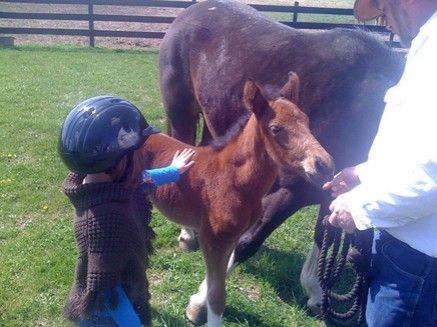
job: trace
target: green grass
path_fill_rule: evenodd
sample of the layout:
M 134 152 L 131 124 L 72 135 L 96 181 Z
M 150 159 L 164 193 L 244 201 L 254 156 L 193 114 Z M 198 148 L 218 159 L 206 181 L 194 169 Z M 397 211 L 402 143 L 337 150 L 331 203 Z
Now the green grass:
M 129 99 L 141 109 L 151 124 L 164 128 L 164 120 L 158 85 L 158 55 L 156 51 L 121 51 L 72 47 L 43 48 L 38 46 L 37 47 L 0 48 L 0 301 L 0 326 L 70 326 L 62 317 L 62 307 L 72 281 L 76 254 L 72 228 L 72 207 L 60 190 L 63 179 L 67 171 L 58 158 L 56 150 L 58 135 L 63 119 L 73 106 L 88 97 L 105 94 L 115 94 Z M 261 326 L 270 327 L 293 326 L 323 326 L 322 322 L 310 316 L 305 309 L 305 299 L 298 283 L 299 275 L 305 256 L 311 245 L 315 216 L 315 208 L 307 208 L 290 218 L 266 243 L 257 255 L 237 269 L 228 281 L 228 297 L 224 320 L 225 326 Z M 157 234 L 155 245 L 156 250 L 148 274 L 151 285 L 154 326 L 191 326 L 184 317 L 185 307 L 190 295 L 195 292 L 204 275 L 203 265 L 200 253 L 183 253 L 177 246 L 178 227 L 164 219 L 158 212 L 154 212 L 153 226 Z

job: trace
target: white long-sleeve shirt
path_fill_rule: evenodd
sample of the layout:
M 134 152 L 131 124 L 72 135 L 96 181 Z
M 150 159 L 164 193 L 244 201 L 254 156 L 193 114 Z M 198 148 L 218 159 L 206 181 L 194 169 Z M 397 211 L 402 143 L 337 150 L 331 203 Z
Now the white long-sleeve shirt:
M 399 83 L 388 91 L 385 98 L 386 105 L 377 134 L 370 150 L 367 162 L 358 166 L 356 170 L 362 183 L 349 192 L 341 195 L 342 201 L 347 203 L 358 229 L 362 230 L 373 227 L 385 230 L 395 237 L 427 255 L 437 258 L 437 11 L 422 27 L 412 44 L 408 55 L 404 73 Z

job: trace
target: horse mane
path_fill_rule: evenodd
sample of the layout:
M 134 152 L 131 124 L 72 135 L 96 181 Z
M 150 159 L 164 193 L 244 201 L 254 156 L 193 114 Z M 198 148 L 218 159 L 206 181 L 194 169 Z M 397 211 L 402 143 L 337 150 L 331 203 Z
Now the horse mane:
M 239 135 L 246 124 L 250 117 L 251 113 L 248 112 L 242 116 L 229 128 L 225 134 L 217 138 L 212 140 L 210 144 L 209 144 L 213 150 L 217 152 L 222 150 L 226 145 L 238 135 Z

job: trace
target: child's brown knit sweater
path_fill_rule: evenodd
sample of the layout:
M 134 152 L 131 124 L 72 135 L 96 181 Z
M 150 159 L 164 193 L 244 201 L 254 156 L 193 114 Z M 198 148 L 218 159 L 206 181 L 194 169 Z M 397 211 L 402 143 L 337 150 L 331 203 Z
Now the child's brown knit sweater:
M 85 175 L 70 173 L 66 178 L 63 185 L 63 191 L 69 198 L 76 210 L 74 226 L 78 252 L 75 280 L 66 303 L 64 313 L 68 319 L 75 320 L 88 318 L 97 305 L 101 305 L 103 297 L 103 290 L 112 288 L 122 285 L 143 325 L 150 325 L 151 318 L 149 300 L 148 283 L 145 271 L 148 264 L 148 256 L 152 251 L 151 239 L 154 235 L 153 231 L 149 226 L 151 215 L 151 205 L 142 189 L 130 190 L 122 187 L 117 183 L 98 183 L 82 184 Z M 117 299 L 113 298 L 112 304 L 116 305 Z

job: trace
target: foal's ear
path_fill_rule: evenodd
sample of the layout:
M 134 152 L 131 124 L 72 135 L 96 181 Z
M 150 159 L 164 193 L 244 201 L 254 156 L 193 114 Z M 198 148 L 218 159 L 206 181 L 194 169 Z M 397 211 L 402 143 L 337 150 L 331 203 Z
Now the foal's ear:
M 281 96 L 287 99 L 295 104 L 297 104 L 298 100 L 299 100 L 300 80 L 298 76 L 294 71 L 290 71 L 288 75 L 288 81 L 285 83 L 280 92 L 280 96 Z
M 244 86 L 243 97 L 244 103 L 247 109 L 253 112 L 256 116 L 260 116 L 264 112 L 265 108 L 269 106 L 268 101 L 263 94 L 258 84 L 251 80 L 247 80 Z

